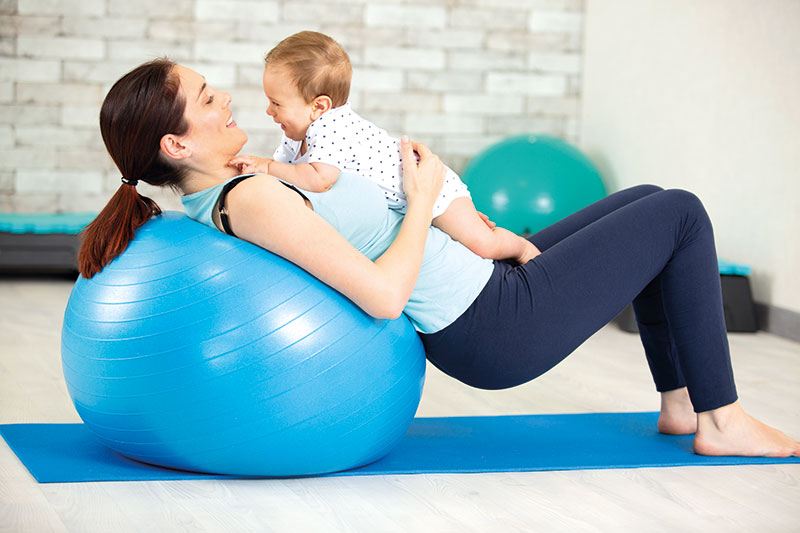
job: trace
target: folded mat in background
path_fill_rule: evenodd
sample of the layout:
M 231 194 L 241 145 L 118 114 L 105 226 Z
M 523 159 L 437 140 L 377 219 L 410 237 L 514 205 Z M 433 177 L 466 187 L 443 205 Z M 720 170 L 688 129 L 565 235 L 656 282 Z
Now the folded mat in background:
M 659 434 L 656 429 L 658 413 L 590 414 L 417 418 L 397 447 L 381 460 L 358 469 L 332 474 L 328 476 L 505 472 L 749 464 L 800 464 L 800 458 L 703 457 L 692 453 L 692 436 L 669 436 Z M 103 446 L 83 424 L 13 424 L 0 426 L 0 433 L 30 472 L 40 483 L 63 482 L 176 480 L 207 479 L 241 479 L 247 477 L 199 474 L 156 467 L 130 460 Z
M 78 233 L 95 218 L 96 213 L 47 213 L 33 214 L 0 212 L 0 273 L 77 273 L 77 255 L 80 244 Z

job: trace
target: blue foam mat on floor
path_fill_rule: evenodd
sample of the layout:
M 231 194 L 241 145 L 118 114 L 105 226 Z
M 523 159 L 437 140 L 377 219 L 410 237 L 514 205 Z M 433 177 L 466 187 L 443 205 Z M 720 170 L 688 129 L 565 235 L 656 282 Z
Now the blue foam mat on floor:
M 77 234 L 96 217 L 97 213 L 92 212 L 72 213 L 6 213 L 0 212 L 0 232 L 20 234 Z
M 358 469 L 332 474 L 328 476 L 505 472 L 686 466 L 706 465 L 779 464 L 800 463 L 800 458 L 703 457 L 692 453 L 692 436 L 670 436 L 659 434 L 656 429 L 657 413 L 598 413 L 588 414 L 426 418 L 416 418 L 399 445 L 383 459 Z M 242 479 L 246 477 L 200 474 L 159 468 L 130 460 L 103 446 L 83 424 L 0 424 L 0 434 L 39 483 L 114 481 L 187 480 L 198 479 Z

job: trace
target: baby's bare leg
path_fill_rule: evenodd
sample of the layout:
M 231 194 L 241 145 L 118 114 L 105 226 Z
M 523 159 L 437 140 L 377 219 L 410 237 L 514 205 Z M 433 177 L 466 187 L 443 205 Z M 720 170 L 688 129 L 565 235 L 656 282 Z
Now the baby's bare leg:
M 533 244 L 505 229 L 499 227 L 491 228 L 481 219 L 470 198 L 463 197 L 453 200 L 444 213 L 433 219 L 433 225 L 460 242 L 479 256 L 490 259 L 513 259 L 523 264 L 541 253 Z

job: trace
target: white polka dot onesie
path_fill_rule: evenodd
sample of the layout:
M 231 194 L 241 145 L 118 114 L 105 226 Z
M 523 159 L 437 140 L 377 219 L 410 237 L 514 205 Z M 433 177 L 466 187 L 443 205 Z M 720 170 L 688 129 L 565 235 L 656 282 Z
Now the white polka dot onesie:
M 392 137 L 384 130 L 356 114 L 349 103 L 328 111 L 310 125 L 305 138 L 307 147 L 306 154 L 300 155 L 301 141 L 295 141 L 285 136 L 273 156 L 276 161 L 293 164 L 319 162 L 337 167 L 340 171 L 357 173 L 372 180 L 381 187 L 390 208 L 405 213 L 407 204 L 402 185 L 402 162 L 399 140 Z M 433 217 L 440 216 L 455 198 L 470 196 L 467 188 L 455 172 L 448 168 L 441 192 L 434 206 Z

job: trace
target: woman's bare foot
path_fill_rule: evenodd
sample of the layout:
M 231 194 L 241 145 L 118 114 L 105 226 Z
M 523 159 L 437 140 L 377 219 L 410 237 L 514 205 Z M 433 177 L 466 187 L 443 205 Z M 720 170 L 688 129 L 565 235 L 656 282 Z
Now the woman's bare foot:
M 686 387 L 678 389 L 661 393 L 661 410 L 658 422 L 658 429 L 661 433 L 673 435 L 685 435 L 697 432 L 697 416 L 695 413 Z
M 702 455 L 721 456 L 726 455 L 779 457 L 800 456 L 800 443 L 776 429 L 766 425 L 747 414 L 738 403 L 734 403 L 714 410 L 698 413 L 698 427 L 693 446 L 695 453 Z

